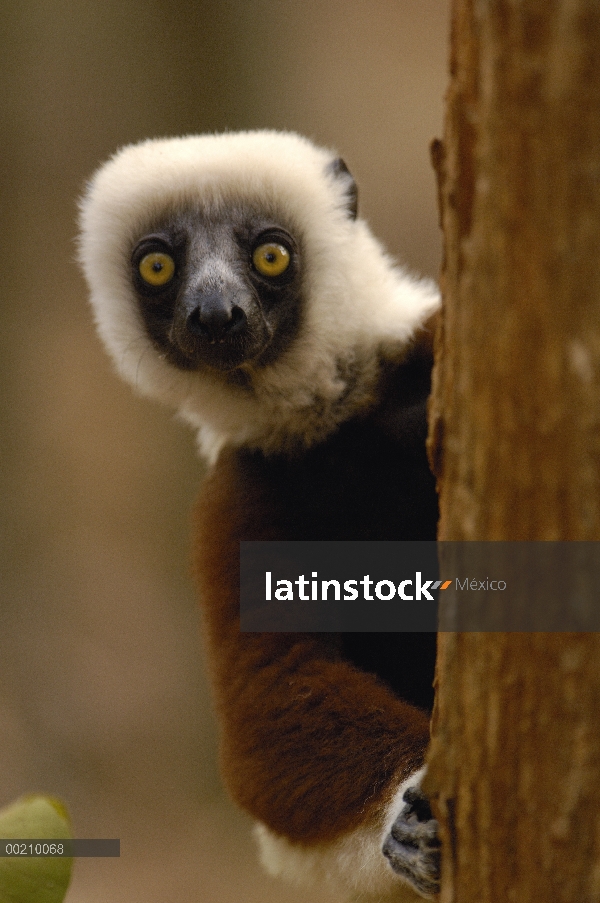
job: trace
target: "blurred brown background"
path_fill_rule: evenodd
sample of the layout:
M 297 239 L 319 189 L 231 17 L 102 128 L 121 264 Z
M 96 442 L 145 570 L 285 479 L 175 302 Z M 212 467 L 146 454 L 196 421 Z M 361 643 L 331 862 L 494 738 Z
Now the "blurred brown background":
M 226 801 L 216 771 L 214 725 L 202 667 L 197 609 L 189 574 L 189 516 L 202 472 L 190 434 L 165 410 L 137 398 L 116 378 L 93 330 L 84 284 L 75 262 L 76 200 L 88 175 L 120 145 L 146 137 L 232 128 L 273 127 L 297 130 L 340 151 L 360 184 L 361 210 L 391 250 L 412 268 L 436 277 L 440 253 L 434 181 L 428 158 L 428 141 L 441 134 L 448 21 L 447 0 L 225 0 L 103 0 L 28 0 L 0 4 L 1 242 L 1 371 L 0 734 L 0 806 L 26 791 L 41 790 L 62 796 L 71 810 L 76 837 L 121 837 L 120 860 L 78 859 L 68 903 L 180 901 L 322 903 L 332 898 L 287 888 L 263 876 L 255 861 L 248 821 Z

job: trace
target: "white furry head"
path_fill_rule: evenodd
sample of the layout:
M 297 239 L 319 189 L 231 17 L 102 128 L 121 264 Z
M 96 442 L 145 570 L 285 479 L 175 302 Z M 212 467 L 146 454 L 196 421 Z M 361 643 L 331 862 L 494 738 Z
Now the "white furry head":
M 96 173 L 81 204 L 80 258 L 89 284 L 98 329 L 121 374 L 142 392 L 171 404 L 198 430 L 202 451 L 213 457 L 224 443 L 255 446 L 268 452 L 312 444 L 330 434 L 342 421 L 373 402 L 382 358 L 401 359 L 414 332 L 438 305 L 437 289 L 431 284 L 413 279 L 392 264 L 363 221 L 348 216 L 347 184 L 331 167 L 337 156 L 292 133 L 257 131 L 148 141 L 122 149 Z M 298 330 L 290 344 L 268 364 L 245 367 L 245 380 L 232 379 L 229 373 L 211 369 L 180 370 L 167 360 L 147 333 L 132 283 L 131 254 L 138 239 L 165 218 L 203 216 L 238 208 L 241 204 L 277 221 L 284 221 L 301 246 L 303 308 Z

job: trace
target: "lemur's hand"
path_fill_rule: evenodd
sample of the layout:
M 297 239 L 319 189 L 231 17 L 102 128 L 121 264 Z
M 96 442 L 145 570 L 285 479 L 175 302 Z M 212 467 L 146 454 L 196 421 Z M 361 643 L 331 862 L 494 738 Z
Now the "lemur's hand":
M 405 878 L 422 896 L 431 897 L 439 892 L 440 862 L 440 842 L 438 838 L 438 823 L 432 816 L 430 805 L 420 787 L 420 782 L 407 788 L 403 796 L 404 805 L 392 825 L 383 845 L 383 853 L 389 861 L 392 869 Z

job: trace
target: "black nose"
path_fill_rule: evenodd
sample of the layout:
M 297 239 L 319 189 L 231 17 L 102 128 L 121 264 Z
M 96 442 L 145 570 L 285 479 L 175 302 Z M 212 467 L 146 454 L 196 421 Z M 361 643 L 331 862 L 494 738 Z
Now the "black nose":
M 232 303 L 227 296 L 220 292 L 216 291 L 208 293 L 203 293 L 195 297 L 193 306 L 186 319 L 187 330 L 193 335 L 211 342 L 221 342 L 240 333 L 246 325 L 246 315 L 240 307 Z

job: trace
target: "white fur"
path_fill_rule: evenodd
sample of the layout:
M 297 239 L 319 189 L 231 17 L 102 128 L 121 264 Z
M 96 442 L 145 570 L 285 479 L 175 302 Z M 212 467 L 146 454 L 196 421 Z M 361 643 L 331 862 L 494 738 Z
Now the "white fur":
M 438 293 L 433 283 L 417 280 L 393 265 L 364 222 L 347 216 L 343 181 L 325 173 L 335 155 L 290 132 L 258 131 L 148 141 L 122 149 L 96 173 L 81 204 L 80 258 L 89 284 L 98 329 L 123 376 L 142 392 L 171 404 L 197 429 L 201 450 L 212 459 L 225 443 L 244 444 L 270 451 L 311 444 L 329 435 L 342 421 L 373 402 L 380 357 L 400 360 L 413 333 L 438 306 Z M 217 371 L 183 372 L 168 364 L 146 336 L 131 285 L 130 256 L 134 244 L 158 219 L 187 209 L 222 210 L 240 198 L 275 218 L 291 224 L 303 248 L 304 286 L 309 297 L 299 336 L 275 362 L 262 368 L 249 369 L 250 387 L 233 386 Z M 360 378 L 349 393 L 338 362 L 359 370 Z
M 369 826 L 362 826 L 332 843 L 307 846 L 292 843 L 284 837 L 275 834 L 259 822 L 255 827 L 255 835 L 258 840 L 262 864 L 270 874 L 295 884 L 314 887 L 325 886 L 335 892 L 345 893 L 345 899 L 367 903 L 414 903 L 423 898 L 383 860 L 382 847 L 394 821 L 404 806 L 403 796 L 408 787 L 419 786 L 425 771 L 423 767 L 400 784 L 374 823 Z

